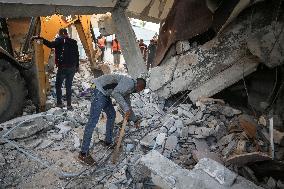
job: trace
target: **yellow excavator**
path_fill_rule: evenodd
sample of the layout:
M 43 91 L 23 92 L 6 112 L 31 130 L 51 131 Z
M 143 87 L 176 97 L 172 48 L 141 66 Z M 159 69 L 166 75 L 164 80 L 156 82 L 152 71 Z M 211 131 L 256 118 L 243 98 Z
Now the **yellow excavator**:
M 71 16 L 64 16 L 54 14 L 56 15 L 41 17 L 19 18 L 1 18 L 0 23 L 0 122 L 5 121 L 22 113 L 22 108 L 26 97 L 30 98 L 37 108 L 37 111 L 45 111 L 46 96 L 49 90 L 48 74 L 47 69 L 48 62 L 52 59 L 51 54 L 51 50 L 43 45 L 41 40 L 32 42 L 31 43 L 30 38 L 35 35 L 39 35 L 52 42 L 60 28 L 70 28 L 71 25 L 75 26 L 79 37 L 85 51 L 94 73 L 99 74 L 104 74 L 102 73 L 108 69 L 97 66 L 96 61 L 99 55 L 98 51 L 99 50 L 93 47 L 94 36 L 91 23 L 91 16 L 87 15 Z

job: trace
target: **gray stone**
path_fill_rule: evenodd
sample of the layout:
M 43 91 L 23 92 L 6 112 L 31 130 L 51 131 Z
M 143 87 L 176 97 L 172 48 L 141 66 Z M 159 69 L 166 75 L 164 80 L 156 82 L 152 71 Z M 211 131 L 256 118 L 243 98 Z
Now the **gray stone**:
M 176 136 L 172 135 L 168 137 L 166 141 L 165 148 L 171 151 L 174 150 L 175 150 L 176 146 L 177 146 L 178 140 Z
M 157 136 L 159 134 L 158 131 L 154 131 L 150 133 L 143 138 L 140 142 L 140 144 L 144 146 L 149 147 L 151 146 L 152 148 L 154 145 L 154 140 Z
M 220 113 L 221 113 L 227 117 L 233 117 L 234 115 L 238 115 L 242 113 L 241 111 L 228 106 L 223 106 L 221 110 L 220 109 Z
M 189 126 L 188 128 L 188 132 L 192 137 L 197 138 L 205 138 L 211 135 L 212 135 L 213 131 L 214 133 L 214 128 L 201 127 L 193 126 Z
M 127 144 L 126 147 L 126 151 L 128 152 L 132 151 L 135 146 L 133 145 L 135 144 Z
M 45 120 L 41 117 L 37 117 L 30 121 L 24 123 L 17 128 L 8 135 L 8 139 L 26 138 L 31 136 L 44 129 L 49 127 L 49 126 Z

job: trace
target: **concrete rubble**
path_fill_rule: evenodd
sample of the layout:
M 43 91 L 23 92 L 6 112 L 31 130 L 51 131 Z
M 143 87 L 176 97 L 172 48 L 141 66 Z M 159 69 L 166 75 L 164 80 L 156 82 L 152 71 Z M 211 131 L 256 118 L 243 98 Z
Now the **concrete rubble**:
M 236 162 L 243 161 L 243 166 L 249 163 L 271 159 L 269 140 L 265 139 L 270 133 L 267 125 L 259 124 L 257 119 L 217 99 L 205 99 L 192 103 L 187 103 L 188 96 L 184 94 L 180 100 L 175 99 L 174 103 L 159 97 L 156 93 L 151 92 L 147 89 L 140 94 L 132 94 L 131 101 L 133 110 L 141 119 L 140 129 L 133 127 L 134 123 L 130 122 L 126 129 L 126 134 L 123 141 L 119 160 L 115 165 L 111 163 L 112 150 L 103 145 L 105 134 L 105 116 L 102 116 L 95 130 L 91 143 L 93 147 L 92 154 L 98 163 L 97 167 L 91 167 L 81 175 L 71 180 L 61 176 L 68 174 L 76 174 L 87 168 L 76 160 L 79 150 L 84 128 L 88 120 L 91 96 L 87 81 L 91 81 L 92 77 L 88 65 L 82 65 L 81 73 L 76 75 L 73 88 L 75 92 L 73 96 L 74 111 L 52 107 L 46 112 L 38 114 L 26 115 L 1 124 L 0 129 L 0 186 L 4 188 L 121 188 L 150 188 L 158 186 L 164 188 L 215 188 L 256 188 L 281 185 L 283 180 L 271 177 L 264 181 L 252 180 L 253 176 L 240 177 L 239 166 Z M 283 161 L 283 133 L 275 127 L 276 138 L 275 143 L 275 157 Z M 242 117 L 247 118 L 248 125 L 253 125 L 258 128 L 256 132 L 248 132 L 247 126 L 242 126 Z M 122 121 L 122 117 L 118 111 L 113 133 L 117 134 Z M 40 163 L 22 153 L 19 149 L 24 150 L 42 162 Z M 51 105 L 55 104 L 55 94 L 52 90 L 49 99 Z M 4 134 L 16 126 L 19 126 L 7 136 Z M 267 117 L 262 117 L 262 123 L 267 121 Z M 51 84 L 54 85 L 54 77 Z M 250 174 L 254 175 L 252 169 Z
M 222 165 L 210 159 L 206 158 L 201 159 L 195 166 L 193 170 L 182 169 L 182 168 L 163 156 L 156 151 L 151 151 L 146 155 L 141 158 L 140 163 L 145 166 L 150 170 L 153 181 L 159 187 L 167 189 L 176 188 L 184 189 L 189 188 L 200 188 L 205 189 L 218 188 L 223 189 L 228 188 L 243 189 L 262 188 L 257 186 L 251 182 L 239 176 Z

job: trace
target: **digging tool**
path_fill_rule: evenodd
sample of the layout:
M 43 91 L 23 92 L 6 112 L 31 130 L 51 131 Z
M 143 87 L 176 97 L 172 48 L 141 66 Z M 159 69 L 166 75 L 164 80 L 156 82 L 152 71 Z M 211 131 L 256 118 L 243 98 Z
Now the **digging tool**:
M 122 128 L 121 126 L 119 137 L 117 142 L 116 147 L 113 154 L 112 163 L 114 164 L 116 163 L 119 156 L 119 152 L 122 140 L 124 136 L 125 132 L 125 128 L 128 121 L 128 116 L 125 116 L 124 120 L 123 121 Z

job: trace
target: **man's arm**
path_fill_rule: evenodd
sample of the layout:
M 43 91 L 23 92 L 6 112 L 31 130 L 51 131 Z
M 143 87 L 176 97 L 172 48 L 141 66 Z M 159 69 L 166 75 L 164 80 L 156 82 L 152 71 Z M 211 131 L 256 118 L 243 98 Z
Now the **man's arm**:
M 79 52 L 77 42 L 76 40 L 76 50 L 77 48 L 76 53 L 76 68 L 78 72 L 79 70 Z
M 126 99 L 124 98 L 126 97 L 132 92 L 134 88 L 134 84 L 133 80 L 128 78 L 123 78 L 114 89 L 111 95 L 116 101 L 120 106 L 124 112 L 127 112 L 131 110 L 131 108 Z
M 60 40 L 58 39 L 57 39 L 54 41 L 49 41 L 43 38 L 40 39 L 43 39 L 43 44 L 50 48 L 55 48 L 60 44 Z

